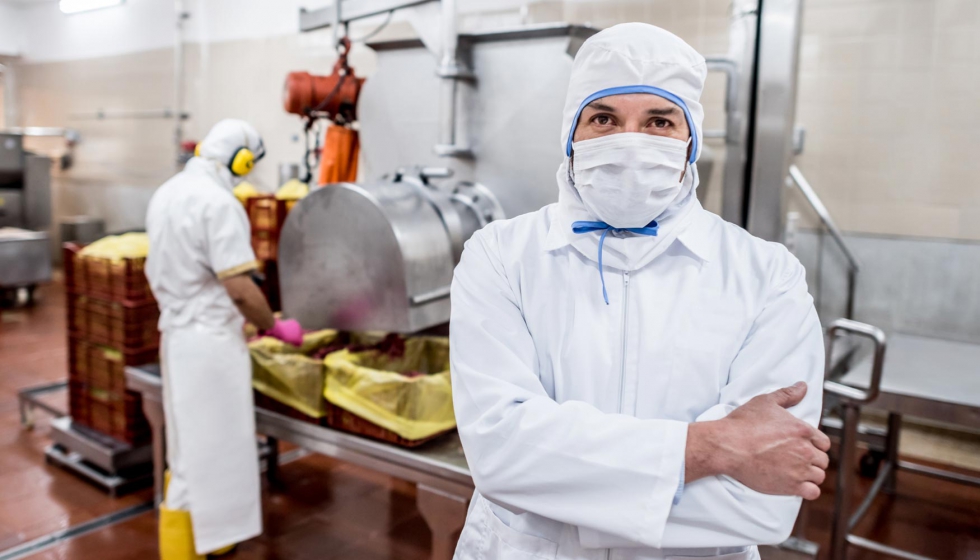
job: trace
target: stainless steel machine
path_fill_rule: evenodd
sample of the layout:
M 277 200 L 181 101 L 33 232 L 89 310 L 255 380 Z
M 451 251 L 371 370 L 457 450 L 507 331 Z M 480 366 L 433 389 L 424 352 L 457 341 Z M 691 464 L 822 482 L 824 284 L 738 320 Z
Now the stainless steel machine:
M 51 221 L 50 158 L 27 153 L 23 146 L 23 135 L 12 133 L 0 133 L 0 296 L 6 297 L 20 288 L 27 288 L 29 300 L 35 286 L 51 279 L 51 249 L 48 230 Z
M 417 168 L 399 172 L 375 182 L 360 185 L 347 183 L 332 185 L 313 192 L 293 209 L 283 228 L 280 239 L 279 264 L 283 312 L 298 319 L 307 328 L 335 328 L 347 330 L 381 330 L 411 333 L 447 322 L 449 314 L 449 290 L 454 268 L 461 256 L 464 242 L 477 230 L 491 221 L 503 218 L 505 213 L 495 195 L 481 184 L 462 181 L 446 187 L 436 181 L 448 182 L 451 172 L 444 168 Z

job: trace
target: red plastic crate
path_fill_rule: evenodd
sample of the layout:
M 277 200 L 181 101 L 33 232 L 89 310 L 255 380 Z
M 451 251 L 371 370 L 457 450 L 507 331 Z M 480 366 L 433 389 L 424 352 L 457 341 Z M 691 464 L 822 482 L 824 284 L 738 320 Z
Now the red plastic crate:
M 88 375 L 86 380 L 92 391 L 103 391 L 110 394 L 121 395 L 125 392 L 125 366 L 141 365 L 158 361 L 158 351 L 156 347 L 130 351 L 121 351 L 103 346 L 89 345 L 88 358 Z
M 64 243 L 63 249 L 66 290 L 70 293 L 95 297 L 101 299 L 122 302 L 132 305 L 146 304 L 155 301 L 144 273 L 145 258 L 136 258 L 113 261 L 109 259 L 81 256 L 79 253 L 84 246 L 74 243 Z
M 69 380 L 83 383 L 87 381 L 89 369 L 89 344 L 80 338 L 75 336 L 70 336 L 68 343 L 68 362 Z
M 447 432 L 436 434 L 427 438 L 415 440 L 408 440 L 389 430 L 362 418 L 337 406 L 328 403 L 326 419 L 326 425 L 332 428 L 344 431 L 408 448 L 416 447 L 439 437 Z
M 80 267 L 84 271 L 85 293 L 98 298 L 129 303 L 133 305 L 143 304 L 155 301 L 144 273 L 145 258 L 136 258 L 120 260 L 113 260 L 101 258 L 78 256 L 75 263 L 76 276 Z
M 87 322 L 86 297 L 69 291 L 66 295 L 66 305 L 67 319 L 66 323 L 70 334 L 74 336 L 85 336 Z
M 81 294 L 85 289 L 84 272 L 78 269 L 75 264 L 77 254 L 83 246 L 78 244 L 69 242 L 63 244 L 63 262 L 64 278 L 66 290 L 70 293 Z
M 287 201 L 279 200 L 272 195 L 263 195 L 247 199 L 246 208 L 252 231 L 265 231 L 274 233 L 277 239 L 288 212 Z
M 159 310 L 156 303 L 137 305 L 88 298 L 85 302 L 85 314 L 87 322 L 84 329 L 90 342 L 124 350 L 136 350 L 159 346 L 160 335 L 158 330 Z
M 69 380 L 69 412 L 73 421 L 83 425 L 89 425 L 89 401 L 87 385 L 79 381 Z
M 254 406 L 292 418 L 313 424 L 325 424 L 325 418 L 321 419 L 312 417 L 290 406 L 264 394 L 256 390 L 253 390 L 254 396 Z
M 258 261 L 273 261 L 277 260 L 278 254 L 278 232 L 273 232 L 261 230 L 257 231 L 253 230 L 252 235 L 252 247 Z
M 148 422 L 143 414 L 140 396 L 136 393 L 126 391 L 121 394 L 109 395 L 92 389 L 89 393 L 88 407 L 89 421 L 86 425 L 94 430 L 124 442 L 136 445 L 148 442 L 150 438 L 151 430 Z

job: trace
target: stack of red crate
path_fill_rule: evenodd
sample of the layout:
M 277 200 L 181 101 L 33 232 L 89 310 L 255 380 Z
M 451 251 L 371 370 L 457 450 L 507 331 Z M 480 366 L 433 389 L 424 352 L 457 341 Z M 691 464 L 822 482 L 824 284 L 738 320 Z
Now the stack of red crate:
M 74 422 L 133 445 L 145 444 L 150 438 L 150 427 L 142 411 L 139 394 L 126 389 L 124 369 L 129 366 L 155 362 L 158 358 L 159 338 L 157 327 L 159 312 L 143 271 L 145 259 L 113 260 L 79 256 L 80 246 L 69 243 L 64 246 L 65 279 L 68 296 L 69 362 L 70 410 Z
M 274 311 L 279 311 L 279 295 L 277 261 L 279 237 L 287 215 L 295 201 L 278 200 L 274 195 L 263 195 L 247 199 L 246 209 L 251 227 L 251 238 L 252 246 L 266 279 L 263 290 Z

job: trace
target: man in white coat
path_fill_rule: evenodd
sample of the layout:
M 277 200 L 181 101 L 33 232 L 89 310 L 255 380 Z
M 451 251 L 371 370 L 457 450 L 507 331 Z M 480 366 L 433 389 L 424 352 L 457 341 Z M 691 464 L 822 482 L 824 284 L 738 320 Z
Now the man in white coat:
M 454 403 L 459 431 L 477 489 L 455 555 L 461 560 L 724 558 L 742 560 L 758 559 L 757 545 L 783 541 L 792 529 L 802 498 L 816 499 L 828 461 L 829 440 L 815 428 L 820 414 L 823 365 L 822 331 L 799 262 L 781 245 L 764 241 L 702 209 L 695 195 L 698 179 L 696 163 L 703 142 L 701 97 L 706 71 L 704 58 L 675 35 L 649 25 L 634 23 L 608 28 L 584 42 L 574 61 L 565 107 L 561 147 L 566 156 L 557 173 L 559 201 L 534 213 L 489 225 L 469 240 L 453 279 L 450 332 Z
M 258 265 L 250 243 L 250 226 L 244 210 L 231 190 L 265 153 L 258 131 L 243 121 L 228 119 L 214 126 L 183 170 L 158 189 L 151 198 L 146 221 L 151 246 L 145 271 L 159 306 L 169 480 L 164 504 L 160 507 L 160 551 L 162 560 L 193 560 L 217 552 L 261 533 L 260 484 L 256 448 L 250 360 L 242 329 L 245 317 L 265 333 L 295 345 L 302 344 L 302 329 L 296 321 L 275 319 L 264 297 L 249 275 Z

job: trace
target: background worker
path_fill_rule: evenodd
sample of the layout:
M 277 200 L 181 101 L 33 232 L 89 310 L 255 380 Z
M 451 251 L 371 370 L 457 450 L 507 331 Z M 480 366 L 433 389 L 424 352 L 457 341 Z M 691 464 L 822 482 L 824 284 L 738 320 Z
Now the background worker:
M 584 42 L 573 63 L 565 107 L 561 146 L 566 156 L 558 171 L 559 202 L 537 212 L 490 224 L 469 239 L 453 279 L 450 336 L 454 405 L 461 440 L 477 490 L 455 553 L 459 560 L 509 560 L 537 558 L 606 558 L 645 560 L 688 557 L 755 560 L 760 556 L 756 545 L 779 543 L 790 534 L 802 499 L 816 499 L 828 465 L 829 439 L 815 428 L 820 415 L 824 356 L 822 329 L 806 286 L 803 266 L 781 245 L 764 241 L 704 210 L 697 201 L 697 160 L 703 140 L 701 96 L 707 71 L 704 58 L 679 38 L 650 24 L 628 23 L 605 29 Z
M 302 344 L 302 329 L 297 321 L 276 319 L 264 297 L 249 275 L 258 265 L 250 243 L 250 226 L 243 208 L 231 191 L 265 153 L 258 131 L 244 121 L 228 119 L 215 124 L 184 169 L 158 189 L 151 199 L 146 221 L 151 246 L 145 271 L 161 311 L 160 323 L 169 480 L 164 503 L 160 507 L 160 551 L 162 560 L 185 560 L 220 551 L 261 533 L 260 484 L 256 447 L 250 359 L 242 329 L 246 319 L 266 334 L 294 345 Z

